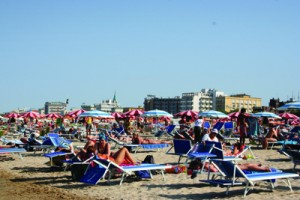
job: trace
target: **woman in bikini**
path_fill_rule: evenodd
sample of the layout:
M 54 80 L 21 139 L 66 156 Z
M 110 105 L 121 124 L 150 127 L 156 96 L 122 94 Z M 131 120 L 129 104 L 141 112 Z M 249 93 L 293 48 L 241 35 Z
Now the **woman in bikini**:
M 133 158 L 129 152 L 127 148 L 124 147 L 120 149 L 116 152 L 115 153 L 111 152 L 111 147 L 109 143 L 105 141 L 107 140 L 106 139 L 104 135 L 100 135 L 99 138 L 99 142 L 96 146 L 96 156 L 97 154 L 99 158 L 112 161 L 119 165 L 123 163 L 130 164 L 136 164 L 136 163 Z

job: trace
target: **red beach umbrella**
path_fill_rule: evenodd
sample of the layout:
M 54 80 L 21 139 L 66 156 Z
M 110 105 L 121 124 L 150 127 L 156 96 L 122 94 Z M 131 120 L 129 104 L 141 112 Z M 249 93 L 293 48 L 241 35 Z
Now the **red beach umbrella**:
M 11 118 L 16 118 L 20 117 L 20 115 L 16 113 L 10 113 L 6 115 L 6 117 Z
M 184 117 L 188 116 L 192 118 L 196 118 L 194 117 L 198 116 L 198 112 L 197 112 L 190 110 L 185 110 L 187 111 L 183 111 L 178 113 L 173 116 L 178 117 Z
M 293 114 L 289 113 L 283 113 L 278 115 L 282 118 L 291 119 L 298 119 L 299 117 Z
M 34 118 L 40 118 L 40 114 L 38 112 L 32 111 L 28 111 L 30 112 L 27 112 L 22 115 L 23 117 Z
M 78 110 L 72 111 L 66 114 L 66 116 L 68 116 L 74 118 L 78 117 L 79 115 L 87 111 L 84 111 L 86 110 L 80 109 Z
M 124 113 L 124 115 L 129 116 L 139 116 L 143 114 L 144 112 L 143 111 L 138 109 L 133 109 L 135 110 L 131 110 L 129 111 Z
M 44 117 L 54 119 L 59 118 L 63 117 L 62 116 L 56 113 L 50 113 L 48 114 Z

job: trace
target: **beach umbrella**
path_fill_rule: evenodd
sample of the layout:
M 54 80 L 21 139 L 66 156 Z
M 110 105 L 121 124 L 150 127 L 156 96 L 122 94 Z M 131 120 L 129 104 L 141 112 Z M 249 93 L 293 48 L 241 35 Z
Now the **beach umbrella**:
M 187 117 L 196 118 L 194 117 L 198 116 L 198 112 L 196 112 L 191 110 L 187 110 L 185 111 L 184 111 L 174 114 L 175 117 L 184 117 L 189 116 Z
M 116 112 L 111 114 L 115 119 L 120 119 L 125 118 L 124 114 Z
M 213 110 L 208 110 L 210 111 L 204 111 L 199 113 L 198 116 L 200 116 L 208 118 L 229 118 L 229 116 L 221 112 Z
M 66 116 L 74 118 L 78 117 L 79 115 L 87 111 L 84 111 L 86 110 L 80 109 L 78 110 L 72 111 L 66 114 Z
M 289 113 L 282 113 L 278 115 L 282 118 L 289 119 L 296 119 L 300 118 L 296 115 Z
M 22 115 L 23 117 L 34 118 L 40 118 L 40 114 L 37 112 L 33 111 L 29 111 L 27 112 L 26 112 Z
M 145 111 L 141 116 L 144 117 L 157 117 L 155 118 L 164 116 L 167 117 L 173 117 L 173 115 L 165 111 L 156 109 L 154 110 Z
M 285 105 L 278 108 L 276 109 L 279 110 L 299 110 L 300 108 L 300 102 L 299 101 L 297 102 L 293 102 L 285 104 Z
M 20 117 L 20 115 L 16 113 L 10 113 L 6 115 L 6 117 L 11 118 L 16 118 Z
M 61 118 L 62 116 L 56 113 L 50 113 L 46 115 L 45 118 L 51 118 L 52 119 Z
M 129 116 L 139 116 L 143 114 L 144 112 L 143 111 L 138 109 L 133 109 L 135 110 L 131 110 L 127 112 L 123 113 L 124 115 Z
M 86 111 L 79 115 L 77 116 L 80 117 L 90 117 L 105 118 L 113 118 L 113 116 L 109 113 L 97 110 L 93 110 L 91 111 Z
M 273 113 L 269 112 L 260 112 L 256 113 L 250 115 L 253 117 L 263 117 L 272 118 L 276 118 L 280 119 L 281 117 Z

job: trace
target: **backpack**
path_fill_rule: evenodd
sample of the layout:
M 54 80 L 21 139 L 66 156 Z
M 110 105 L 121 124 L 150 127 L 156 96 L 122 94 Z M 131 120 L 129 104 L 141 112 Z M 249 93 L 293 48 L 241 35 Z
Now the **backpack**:
M 147 155 L 142 163 L 152 164 L 156 164 L 155 163 L 153 155 Z M 151 174 L 156 175 L 158 174 L 157 170 L 151 170 Z

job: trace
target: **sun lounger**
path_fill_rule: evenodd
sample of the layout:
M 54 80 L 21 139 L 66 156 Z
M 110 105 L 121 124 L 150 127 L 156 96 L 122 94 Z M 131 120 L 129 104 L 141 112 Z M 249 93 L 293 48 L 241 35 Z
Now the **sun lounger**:
M 151 170 L 159 170 L 163 177 L 163 180 L 165 180 L 164 171 L 166 169 L 168 169 L 172 167 L 171 165 L 151 164 L 130 165 L 128 166 L 121 166 L 109 160 L 98 159 L 92 161 L 98 164 L 98 165 L 103 167 L 107 169 L 109 171 L 109 175 L 108 182 L 110 182 L 111 176 L 115 174 L 116 173 L 120 173 L 122 174 L 120 182 L 120 184 L 121 186 L 126 177 L 135 173 L 135 172 L 144 170 L 149 171 L 151 178 L 152 178 Z
M 42 155 L 45 157 L 51 158 L 50 159 L 50 164 L 51 168 L 53 165 L 54 167 L 53 158 L 57 157 L 70 155 L 74 155 L 74 153 L 72 152 L 52 152 L 54 153 L 49 153 Z
M 27 151 L 23 148 L 0 148 L 0 155 L 3 154 L 18 154 L 21 159 L 23 159 L 22 154 L 23 153 L 24 153 Z
M 284 149 L 284 150 L 279 151 L 282 153 L 291 159 L 291 160 L 294 165 L 293 169 L 295 170 L 297 165 L 300 165 L 300 153 L 299 151 L 291 150 Z
M 192 150 L 192 144 L 191 140 L 179 139 L 174 139 L 173 142 L 173 146 L 165 153 L 168 154 L 173 155 L 177 155 L 179 156 L 178 163 L 179 164 L 182 157 L 187 157 L 188 153 Z M 173 148 L 174 150 L 174 152 L 170 152 Z
M 254 188 L 256 182 L 261 181 L 265 181 L 269 182 L 272 189 L 273 191 L 274 187 L 274 180 L 280 179 L 284 181 L 292 192 L 292 187 L 289 179 L 292 178 L 299 177 L 299 175 L 295 173 L 287 173 L 279 171 L 271 172 L 258 172 L 250 174 L 245 174 L 239 167 L 236 161 L 233 160 L 229 161 L 218 160 L 214 160 L 213 162 L 226 176 L 224 181 L 224 179 L 214 180 L 201 180 L 201 182 L 205 182 L 210 184 L 213 185 L 226 186 L 227 188 L 226 193 L 227 195 L 231 186 L 241 185 L 245 185 L 244 196 L 245 197 L 249 191 L 249 190 Z

